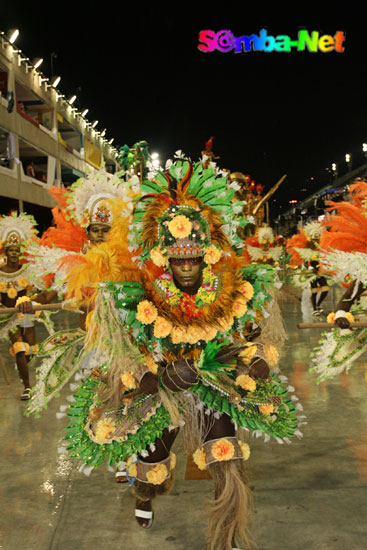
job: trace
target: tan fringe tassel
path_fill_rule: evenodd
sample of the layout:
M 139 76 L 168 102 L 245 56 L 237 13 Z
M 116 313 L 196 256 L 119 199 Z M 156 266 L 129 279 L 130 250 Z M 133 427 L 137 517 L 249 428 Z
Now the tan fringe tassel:
M 100 396 L 103 402 L 110 406 L 116 407 L 119 403 L 121 396 L 121 375 L 127 373 L 135 375 L 137 380 L 141 378 L 141 373 L 145 370 L 142 363 L 142 356 L 131 341 L 129 336 L 123 326 L 112 295 L 107 296 L 103 287 L 98 291 L 93 318 L 90 324 L 90 329 L 87 333 L 85 347 L 94 349 L 103 355 L 103 361 L 109 366 L 107 385 L 103 388 Z
M 242 460 L 236 460 L 225 462 L 218 462 L 209 466 L 210 471 L 214 479 L 215 485 L 215 499 L 209 512 L 208 532 L 207 541 L 207 550 L 231 550 L 234 546 L 242 544 L 249 548 L 250 542 L 248 532 L 248 518 L 253 499 L 249 485 L 248 477 Z
M 160 485 L 155 485 L 148 483 L 141 482 L 137 479 L 132 487 L 132 491 L 135 497 L 141 501 L 146 502 L 150 500 L 153 500 L 156 496 L 169 494 L 172 489 L 174 485 L 174 480 L 173 473 L 171 473 L 171 476 Z
M 287 336 L 283 320 L 277 300 L 276 288 L 267 290 L 273 299 L 271 305 L 267 309 L 269 316 L 265 318 L 265 316 L 259 324 L 261 328 L 261 334 L 258 341 L 265 343 L 270 343 L 276 346 L 279 352 L 287 337 Z

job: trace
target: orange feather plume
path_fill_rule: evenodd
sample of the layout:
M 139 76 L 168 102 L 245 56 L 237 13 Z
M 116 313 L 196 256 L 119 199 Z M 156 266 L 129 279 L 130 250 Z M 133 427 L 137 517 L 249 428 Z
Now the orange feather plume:
M 296 248 L 306 248 L 308 243 L 307 238 L 302 229 L 301 229 L 299 233 L 293 236 L 287 240 L 286 245 L 286 251 L 291 254 L 290 264 L 293 266 L 299 266 L 303 265 L 304 261 L 295 249 Z
M 337 203 L 330 201 L 328 204 L 330 205 L 327 210 L 332 210 L 336 209 L 338 213 L 333 215 L 327 215 L 324 219 L 322 224 L 328 228 L 323 233 L 320 243 L 320 248 L 324 250 L 336 249 L 351 252 L 366 252 L 367 248 L 367 219 L 365 210 L 347 202 Z
M 350 191 L 351 203 L 356 206 L 358 207 L 362 207 L 363 201 L 367 200 L 367 182 L 363 181 L 356 181 L 355 183 L 350 186 Z

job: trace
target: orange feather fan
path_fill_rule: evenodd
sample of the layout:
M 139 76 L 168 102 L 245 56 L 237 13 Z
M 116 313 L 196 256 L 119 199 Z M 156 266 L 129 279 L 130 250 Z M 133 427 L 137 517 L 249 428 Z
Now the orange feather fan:
M 336 249 L 348 252 L 366 252 L 367 248 L 367 219 L 365 210 L 347 202 L 337 203 L 330 201 L 328 210 L 337 210 L 339 214 L 331 215 L 327 215 L 323 221 L 323 225 L 328 229 L 324 231 L 320 243 L 320 248 L 324 250 Z
M 47 229 L 43 234 L 40 240 L 40 244 L 43 246 L 53 247 L 53 246 L 64 249 L 68 251 L 79 252 L 84 244 L 87 240 L 87 236 L 85 230 L 76 224 L 70 219 L 68 219 L 68 208 L 70 208 L 66 201 L 66 189 L 60 187 L 52 186 L 48 191 L 53 197 L 59 206 L 54 207 L 52 210 L 54 226 Z

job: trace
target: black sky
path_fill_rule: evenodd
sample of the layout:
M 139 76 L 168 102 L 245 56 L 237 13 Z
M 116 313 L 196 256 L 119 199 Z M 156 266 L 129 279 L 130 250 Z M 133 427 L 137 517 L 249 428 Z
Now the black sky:
M 99 119 L 98 128 L 107 128 L 107 138 L 115 137 L 115 144 L 131 144 L 145 138 L 163 159 L 170 158 L 177 149 L 181 149 L 194 159 L 198 158 L 205 142 L 211 135 L 215 136 L 215 153 L 221 157 L 219 164 L 223 167 L 248 173 L 268 188 L 285 172 L 288 178 L 277 198 L 286 206 L 290 198 L 298 197 L 301 189 L 307 187 L 310 193 L 326 182 L 325 168 L 338 161 L 340 171 L 347 169 L 343 161 L 345 153 L 350 152 L 356 165 L 362 163 L 361 144 L 367 139 L 367 79 L 365 65 L 367 42 L 362 24 L 318 23 L 316 18 L 292 24 L 272 23 L 270 18 L 249 19 L 239 12 L 210 10 L 206 5 L 205 10 L 183 8 L 180 4 L 172 5 L 171 11 L 160 6 L 137 4 L 113 3 L 80 8 L 65 3 L 53 4 L 59 11 L 59 17 L 50 17 L 51 3 L 37 9 L 18 2 L 16 8 L 11 8 L 1 17 L 0 30 L 16 27 L 21 31 L 16 44 L 30 57 L 44 56 L 43 73 L 50 75 L 50 54 L 55 51 L 54 74 L 60 74 L 62 78 L 59 89 L 68 96 L 80 85 L 80 107 L 89 107 L 88 119 Z M 333 35 L 337 29 L 346 33 L 345 53 L 261 53 L 237 54 L 216 52 L 203 55 L 197 48 L 199 31 L 203 29 L 230 29 L 236 36 L 257 33 L 265 27 L 271 35 L 287 34 L 295 37 L 300 27 Z M 315 178 L 314 183 L 305 183 L 310 176 Z

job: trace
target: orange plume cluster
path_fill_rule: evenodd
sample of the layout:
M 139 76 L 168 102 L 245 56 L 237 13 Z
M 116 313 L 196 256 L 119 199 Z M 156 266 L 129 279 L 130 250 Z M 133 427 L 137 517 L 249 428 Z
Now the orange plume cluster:
M 306 248 L 308 242 L 305 234 L 301 228 L 299 233 L 293 236 L 287 240 L 286 245 L 286 251 L 291 254 L 290 265 L 295 266 L 299 266 L 303 265 L 304 261 L 295 249 L 296 248 Z
M 367 219 L 365 210 L 354 205 L 346 202 L 337 203 L 330 201 L 328 210 L 337 210 L 338 213 L 334 215 L 327 215 L 323 221 L 323 225 L 328 229 L 324 231 L 320 243 L 320 248 L 324 250 L 336 249 L 347 252 L 366 252 L 367 248 Z
M 363 200 L 364 202 L 367 198 L 367 182 L 363 181 L 359 181 L 354 183 L 354 184 L 350 186 L 350 191 L 351 203 L 356 206 L 358 207 L 362 207 L 363 205 Z

